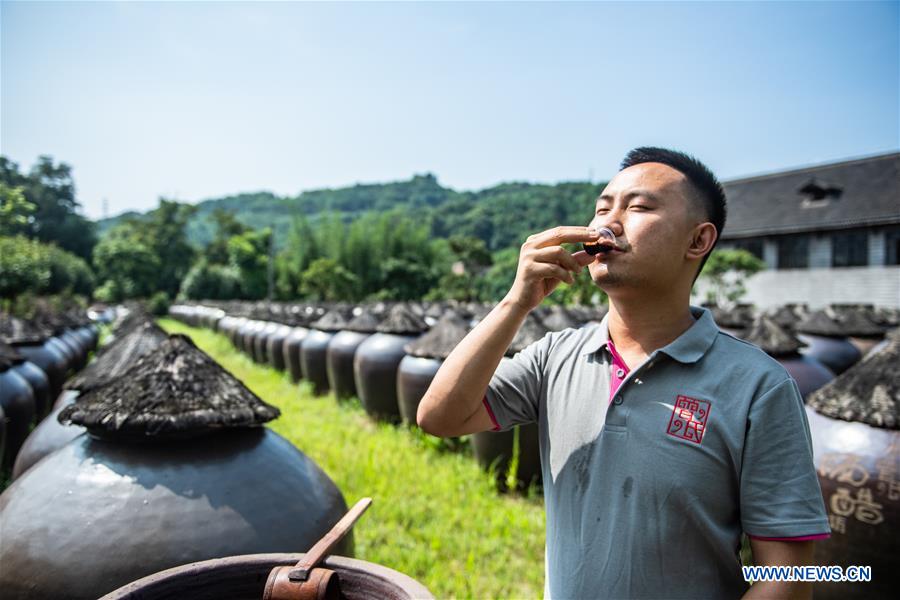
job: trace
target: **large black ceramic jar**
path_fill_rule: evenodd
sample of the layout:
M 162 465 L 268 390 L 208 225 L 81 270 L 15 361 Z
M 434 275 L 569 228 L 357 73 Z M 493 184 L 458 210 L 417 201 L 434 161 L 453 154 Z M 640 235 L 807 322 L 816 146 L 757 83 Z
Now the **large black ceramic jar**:
M 864 583 L 816 583 L 814 593 L 817 599 L 887 598 L 895 595 L 900 554 L 897 531 L 900 526 L 900 368 L 900 340 L 891 340 L 886 346 L 850 368 L 839 377 L 810 396 L 807 409 L 815 462 L 832 532 L 830 538 L 816 543 L 814 565 L 865 565 L 872 567 L 872 581 Z
M 327 352 L 330 341 L 348 322 L 345 314 L 337 309 L 333 309 L 312 324 L 310 330 L 302 341 L 300 359 L 302 378 L 312 383 L 314 395 L 322 395 L 329 392 L 329 384 L 327 370 Z
M 877 322 L 878 318 L 872 305 L 860 304 L 858 305 L 833 305 L 833 308 L 838 316 L 844 333 L 848 339 L 864 356 L 882 341 L 887 330 L 885 326 Z
M 61 393 L 51 411 L 28 435 L 21 447 L 14 462 L 11 475 L 13 481 L 43 458 L 61 448 L 77 437 L 85 432 L 85 428 L 75 425 L 63 425 L 58 421 L 58 417 L 63 408 L 75 401 L 79 392 L 72 390 L 66 390 Z
M 97 358 L 82 371 L 65 383 L 67 388 L 58 398 L 47 418 L 41 421 L 28 436 L 15 462 L 12 474 L 14 480 L 45 456 L 60 448 L 84 432 L 84 428 L 76 425 L 64 425 L 58 421 L 59 414 L 66 405 L 73 403 L 80 393 L 86 393 L 121 377 L 126 377 L 134 366 L 138 359 L 156 348 L 168 337 L 163 330 L 148 320 L 141 324 L 134 324 L 126 330 L 125 334 L 117 337 L 102 349 Z
M 493 471 L 498 487 L 502 490 L 508 489 L 508 479 L 511 461 L 515 455 L 517 461 L 514 477 L 518 488 L 523 490 L 532 485 L 538 485 L 543 480 L 540 461 L 539 431 L 536 423 L 514 427 L 507 431 L 499 432 L 480 432 L 471 437 L 474 453 L 480 465 L 487 470 Z
M 310 331 L 307 327 L 293 327 L 285 339 L 282 347 L 284 363 L 292 382 L 297 383 L 302 379 L 303 375 L 301 366 L 302 344 Z
M 35 403 L 36 419 L 39 420 L 45 417 L 51 408 L 52 402 L 54 399 L 51 395 L 49 380 L 45 372 L 32 362 L 24 360 L 13 365 L 12 370 L 18 374 L 27 381 L 32 390 Z
M 258 363 L 265 364 L 270 364 L 270 356 L 268 352 L 269 345 L 269 341 L 272 336 L 283 324 L 271 321 L 266 323 L 256 336 L 254 342 L 254 358 Z
M 526 487 L 541 480 L 540 455 L 537 425 L 533 424 L 514 428 L 504 432 L 486 431 L 475 433 L 472 437 L 473 450 L 477 460 L 485 469 L 493 466 L 499 487 L 505 488 L 509 465 L 514 455 L 514 450 L 517 445 L 520 452 L 517 457 L 518 467 L 515 474 L 518 486 Z M 532 311 L 526 318 L 510 345 L 502 361 L 508 360 L 521 350 L 543 338 L 549 332 L 540 319 Z
M 65 357 L 66 365 L 66 375 L 75 370 L 78 359 L 77 353 L 78 351 L 72 343 L 63 339 L 57 335 L 55 335 L 46 339 L 46 344 L 54 348 Z
M 2 405 L 0 405 L 0 465 L 4 464 L 3 462 L 4 458 L 6 438 L 6 419 L 5 414 L 3 410 Z
M 240 323 L 235 335 L 235 344 L 238 350 L 245 353 L 248 351 L 247 341 L 255 327 L 257 322 L 256 320 L 248 317 Z
M 0 497 L 0 528 L 4 536 L 0 551 L 0 585 L 4 599 L 47 598 L 94 599 L 145 576 L 180 565 L 219 557 L 309 547 L 326 533 L 347 510 L 341 492 L 318 466 L 281 436 L 260 425 L 278 415 L 278 410 L 263 402 L 182 336 L 173 336 L 155 350 L 137 360 L 129 375 L 87 393 L 61 411 L 59 420 L 85 426 L 91 435 L 82 435 L 25 471 Z M 347 538 L 335 552 L 352 554 L 352 538 Z
M 284 371 L 286 367 L 284 356 L 284 342 L 290 334 L 292 329 L 289 325 L 279 323 L 267 338 L 266 354 L 269 365 L 279 371 Z
M 800 353 L 814 358 L 824 364 L 835 374 L 839 375 L 861 359 L 863 354 L 846 336 L 843 326 L 834 312 L 829 309 L 823 309 L 811 313 L 797 325 L 798 338 L 807 346 Z
M 562 306 L 555 305 L 547 308 L 546 314 L 541 315 L 541 321 L 548 331 L 561 331 L 570 328 L 578 328 L 583 324 L 577 317 L 574 312 Z
M 6 427 L 5 447 L 3 453 L 3 468 L 11 467 L 21 446 L 28 434 L 30 426 L 34 420 L 36 413 L 34 397 L 31 387 L 23 377 L 11 370 L 12 363 L 0 356 L 0 406 L 3 410 Z
M 246 322 L 247 318 L 243 316 L 232 317 L 232 318 L 225 332 L 228 338 L 236 349 L 239 349 L 238 335 L 241 328 Z
M 71 329 L 67 329 L 56 336 L 73 350 L 73 361 L 70 368 L 76 371 L 81 370 L 86 365 L 89 350 L 86 340 L 79 336 Z
M 50 387 L 50 396 L 55 398 L 62 389 L 67 371 L 67 359 L 57 347 L 48 341 L 39 341 L 27 340 L 19 342 L 14 341 L 11 345 L 28 361 L 39 367 L 47 376 Z
M 719 329 L 736 337 L 743 337 L 747 330 L 751 325 L 755 317 L 752 306 L 744 304 L 740 304 L 727 309 L 718 306 L 714 304 L 704 304 L 711 312 Z
M 26 360 L 15 348 L 0 340 L 0 361 L 8 362 L 12 371 L 16 373 L 26 380 L 31 388 L 34 399 L 36 420 L 39 420 L 45 416 L 50 409 L 51 399 L 49 380 L 45 372 L 33 363 Z
M 778 325 L 770 316 L 759 316 L 744 336 L 744 340 L 756 345 L 779 362 L 797 383 L 801 396 L 805 399 L 813 392 L 822 387 L 834 378 L 834 374 L 824 365 L 814 358 L 800 354 L 802 344 L 795 335 Z
M 398 404 L 401 418 L 407 424 L 416 425 L 418 406 L 443 362 L 461 340 L 465 337 L 469 330 L 467 321 L 463 319 L 452 309 L 447 309 L 440 318 L 428 332 L 405 346 L 405 355 L 398 366 L 397 379 Z
M 257 319 L 250 319 L 243 325 L 238 333 L 240 337 L 238 344 L 238 348 L 252 359 L 253 357 L 253 340 L 256 336 L 256 332 L 266 325 L 264 322 Z
M 353 367 L 356 350 L 367 338 L 374 334 L 380 320 L 372 311 L 366 308 L 361 313 L 350 320 L 343 330 L 336 333 L 329 341 L 326 352 L 326 371 L 330 388 L 338 399 L 344 399 L 357 396 Z
M 391 422 L 401 421 L 397 392 L 397 374 L 400 362 L 406 354 L 404 348 L 409 343 L 422 335 L 428 329 L 425 321 L 406 305 L 401 303 L 391 308 L 386 319 L 377 328 L 377 332 L 369 337 L 359 345 L 354 356 L 354 377 L 358 395 L 363 406 L 367 413 L 374 418 Z
M 174 568 L 136 581 L 105 596 L 100 600 L 158 600 L 189 597 L 195 600 L 257 600 L 262 598 L 268 577 L 274 567 L 295 565 L 304 558 L 305 554 L 256 554 L 215 559 Z M 339 583 L 339 598 L 346 600 L 390 599 L 395 600 L 430 600 L 434 598 L 424 586 L 406 575 L 380 565 L 355 559 L 331 555 L 320 564 L 324 568 L 335 572 Z

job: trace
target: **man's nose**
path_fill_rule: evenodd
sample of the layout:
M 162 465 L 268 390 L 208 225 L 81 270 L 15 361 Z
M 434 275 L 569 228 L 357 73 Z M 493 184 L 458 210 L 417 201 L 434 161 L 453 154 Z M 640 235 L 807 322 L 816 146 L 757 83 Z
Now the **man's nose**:
M 618 238 L 624 234 L 624 227 L 621 218 L 621 212 L 616 210 L 611 210 L 602 216 L 599 216 L 594 223 L 597 227 L 608 227 L 614 234 Z

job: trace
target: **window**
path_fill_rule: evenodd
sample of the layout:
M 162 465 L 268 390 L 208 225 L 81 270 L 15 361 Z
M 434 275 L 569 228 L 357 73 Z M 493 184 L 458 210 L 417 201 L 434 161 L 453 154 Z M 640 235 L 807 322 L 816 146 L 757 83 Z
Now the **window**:
M 893 229 L 885 232 L 885 265 L 900 265 L 900 229 Z
M 732 242 L 731 246 L 736 249 L 740 249 L 748 251 L 760 260 L 764 260 L 764 253 L 763 249 L 764 245 L 762 239 L 747 239 L 745 240 L 736 240 Z
M 868 264 L 868 234 L 864 231 L 835 232 L 831 237 L 832 247 L 832 267 L 864 266 Z
M 809 261 L 809 238 L 805 235 L 795 235 L 793 236 L 785 236 L 778 239 L 778 258 L 777 269 L 786 269 L 807 268 Z

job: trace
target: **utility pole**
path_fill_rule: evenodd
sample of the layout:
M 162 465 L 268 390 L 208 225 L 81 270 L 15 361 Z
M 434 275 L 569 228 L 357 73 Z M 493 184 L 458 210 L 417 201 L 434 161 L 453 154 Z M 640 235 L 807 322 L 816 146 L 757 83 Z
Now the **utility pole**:
M 267 299 L 270 303 L 273 299 L 274 285 L 274 266 L 275 228 L 273 223 L 270 235 L 269 246 L 269 256 L 267 264 L 267 276 L 268 286 Z

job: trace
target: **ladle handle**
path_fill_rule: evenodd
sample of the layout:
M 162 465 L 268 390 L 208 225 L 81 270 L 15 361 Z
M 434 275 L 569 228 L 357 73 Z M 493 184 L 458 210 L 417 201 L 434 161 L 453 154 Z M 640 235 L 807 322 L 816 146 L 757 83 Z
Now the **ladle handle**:
M 308 579 L 310 571 L 329 554 L 334 547 L 349 531 L 355 523 L 369 507 L 373 500 L 367 497 L 360 500 L 349 510 L 329 532 L 314 545 L 289 573 L 289 579 L 295 581 L 304 581 Z

